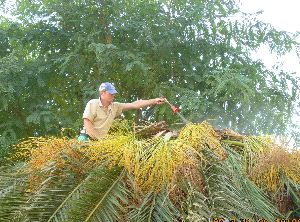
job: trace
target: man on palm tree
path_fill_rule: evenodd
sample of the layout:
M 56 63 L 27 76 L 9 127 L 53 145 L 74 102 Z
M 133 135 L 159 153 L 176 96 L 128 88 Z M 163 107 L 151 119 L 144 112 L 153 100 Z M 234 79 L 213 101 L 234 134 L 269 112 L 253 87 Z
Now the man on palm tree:
M 163 104 L 166 100 L 162 98 L 157 98 L 146 100 L 139 100 L 134 102 L 128 103 L 122 103 L 114 102 L 115 96 L 118 93 L 112 83 L 105 82 L 100 85 L 99 90 L 99 98 L 90 100 L 87 104 L 83 113 L 84 129 L 79 138 L 79 140 L 96 139 L 100 139 L 104 137 L 108 132 L 112 124 L 114 119 L 118 116 L 120 116 L 122 112 L 134 109 L 138 109 L 149 106 L 159 104 Z

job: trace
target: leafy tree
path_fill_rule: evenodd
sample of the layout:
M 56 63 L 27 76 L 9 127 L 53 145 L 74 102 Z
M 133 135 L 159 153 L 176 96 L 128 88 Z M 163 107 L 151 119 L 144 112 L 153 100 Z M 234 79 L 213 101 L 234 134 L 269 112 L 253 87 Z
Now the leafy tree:
M 212 118 L 214 126 L 229 127 L 242 132 L 254 134 L 260 132 L 271 134 L 281 134 L 285 133 L 295 108 L 298 97 L 297 79 L 295 75 L 285 72 L 279 67 L 274 70 L 268 70 L 261 61 L 256 61 L 251 58 L 250 53 L 266 43 L 272 52 L 282 55 L 300 45 L 295 39 L 295 34 L 275 30 L 270 24 L 266 24 L 256 19 L 256 14 L 242 14 L 235 0 L 191 1 L 130 1 L 94 0 L 65 2 L 53 0 L 36 1 L 16 0 L 16 10 L 12 12 L 16 17 L 16 21 L 1 20 L 0 46 L 1 50 L 0 59 L 1 120 L 0 131 L 1 147 L 7 146 L 19 138 L 35 135 L 57 134 L 62 127 L 77 129 L 82 125 L 81 116 L 86 102 L 97 95 L 97 86 L 104 81 L 113 81 L 120 92 L 119 101 L 126 102 L 142 98 L 158 97 L 161 92 L 171 101 L 181 106 L 183 114 L 189 119 L 196 122 Z M 145 111 L 150 120 L 159 120 L 164 119 L 171 123 L 179 121 L 167 106 Z M 126 113 L 126 118 L 133 118 L 136 113 Z

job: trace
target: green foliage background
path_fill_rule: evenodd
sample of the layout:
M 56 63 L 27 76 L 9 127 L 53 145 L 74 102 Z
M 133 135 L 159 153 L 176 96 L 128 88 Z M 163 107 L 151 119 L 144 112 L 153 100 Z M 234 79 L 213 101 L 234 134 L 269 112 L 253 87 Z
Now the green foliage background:
M 97 97 L 97 86 L 104 81 L 113 81 L 119 91 L 118 101 L 125 102 L 156 97 L 162 92 L 171 101 L 181 106 L 183 115 L 195 122 L 210 118 L 215 126 L 232 128 L 246 134 L 284 134 L 290 124 L 299 96 L 298 79 L 294 74 L 286 72 L 279 67 L 269 71 L 262 62 L 253 60 L 249 54 L 266 43 L 272 52 L 280 56 L 293 49 L 299 49 L 299 43 L 295 41 L 297 34 L 276 30 L 270 25 L 257 20 L 257 14 L 241 14 L 237 2 L 233 0 L 186 0 L 163 1 L 109 0 L 98 1 L 90 0 L 61 1 L 53 0 L 16 0 L 16 9 L 11 11 L 17 20 L 9 20 L 0 16 L 0 145 L 3 156 L 10 144 L 21 138 L 35 135 L 58 134 L 62 127 L 72 128 L 78 130 L 82 123 L 81 117 L 85 104 L 89 99 Z M 150 116 L 152 120 L 166 120 L 170 123 L 179 121 L 167 106 L 156 107 Z M 135 113 L 127 113 L 126 118 L 134 118 Z M 5 7 L 4 0 L 1 7 Z

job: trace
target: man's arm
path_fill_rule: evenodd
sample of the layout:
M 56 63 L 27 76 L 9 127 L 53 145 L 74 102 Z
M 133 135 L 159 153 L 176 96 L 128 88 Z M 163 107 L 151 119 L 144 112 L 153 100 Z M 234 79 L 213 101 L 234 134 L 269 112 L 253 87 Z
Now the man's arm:
M 165 99 L 163 98 L 157 98 L 153 99 L 145 100 L 140 100 L 130 103 L 125 103 L 123 106 L 123 111 L 125 111 L 133 109 L 138 109 L 153 105 L 159 104 L 163 104 L 165 101 Z
M 89 119 L 85 118 L 84 119 L 84 128 L 85 128 L 87 133 L 91 138 L 96 139 L 100 138 L 101 137 L 99 133 L 94 129 L 94 125 Z

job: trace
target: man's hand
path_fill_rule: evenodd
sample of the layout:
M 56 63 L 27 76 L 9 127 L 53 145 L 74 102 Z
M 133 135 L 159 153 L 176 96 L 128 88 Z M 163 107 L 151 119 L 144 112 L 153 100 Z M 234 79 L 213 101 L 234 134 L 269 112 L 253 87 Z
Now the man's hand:
M 162 104 L 166 102 L 164 98 L 160 97 L 162 98 L 157 98 L 153 99 L 154 101 L 155 106 L 157 104 L 158 105 Z

